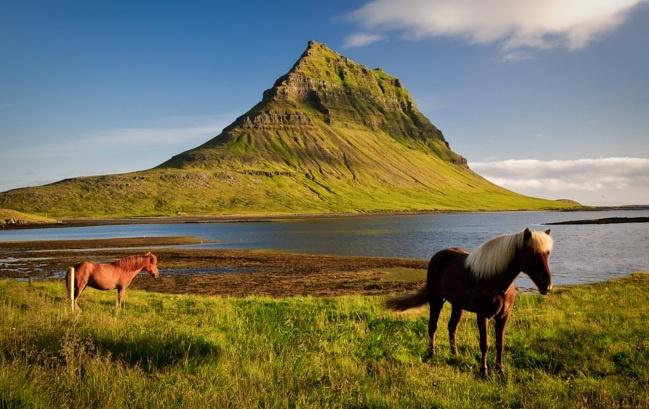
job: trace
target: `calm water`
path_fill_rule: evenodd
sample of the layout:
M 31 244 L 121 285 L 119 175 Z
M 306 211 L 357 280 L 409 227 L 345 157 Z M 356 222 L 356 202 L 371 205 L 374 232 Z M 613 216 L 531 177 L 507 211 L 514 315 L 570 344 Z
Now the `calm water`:
M 259 248 L 322 254 L 406 257 L 428 259 L 437 251 L 454 245 L 473 249 L 487 239 L 496 235 L 520 231 L 527 225 L 538 230 L 548 228 L 542 223 L 566 220 L 591 219 L 606 217 L 630 217 L 649 216 L 649 209 L 636 211 L 554 212 L 465 213 L 397 216 L 377 216 L 296 220 L 277 222 L 214 223 L 204 224 L 169 224 L 125 225 L 0 231 L 0 241 L 85 239 L 94 238 L 189 235 L 216 242 L 190 247 L 209 248 Z M 583 225 L 550 226 L 556 243 L 551 262 L 556 283 L 562 284 L 598 281 L 640 270 L 649 270 L 649 225 L 645 223 L 631 224 Z M 523 287 L 531 286 L 530 281 L 522 279 L 518 284 Z

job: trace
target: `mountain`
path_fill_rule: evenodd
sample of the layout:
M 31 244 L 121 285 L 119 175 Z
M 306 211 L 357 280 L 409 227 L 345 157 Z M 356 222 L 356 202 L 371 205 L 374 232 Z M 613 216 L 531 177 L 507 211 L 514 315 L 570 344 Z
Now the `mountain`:
M 219 135 L 200 146 L 177 155 L 153 169 L 132 173 L 68 179 L 44 186 L 15 189 L 0 194 L 0 206 L 57 217 L 79 217 L 153 215 L 275 214 L 439 210 L 491 210 L 557 208 L 570 207 L 567 203 L 523 196 L 494 185 L 470 170 L 464 158 L 451 150 L 441 131 L 422 114 L 400 80 L 378 68 L 370 69 L 333 51 L 323 44 L 311 41 L 306 50 L 286 75 L 280 77 L 270 89 L 265 91 L 260 102 L 222 131 Z

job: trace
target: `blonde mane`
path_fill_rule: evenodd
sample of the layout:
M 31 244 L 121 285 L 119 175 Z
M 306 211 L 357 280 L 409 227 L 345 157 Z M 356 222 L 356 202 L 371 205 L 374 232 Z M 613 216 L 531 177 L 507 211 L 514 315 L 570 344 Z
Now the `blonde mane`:
M 504 273 L 506 268 L 514 258 L 517 250 L 523 247 L 524 243 L 524 232 L 520 232 L 515 234 L 498 236 L 480 245 L 476 250 L 469 254 L 465 262 L 465 266 L 470 269 L 475 278 L 482 279 L 490 278 Z M 547 234 L 543 232 L 531 231 L 531 239 L 528 244 L 535 252 L 540 253 L 552 250 L 553 242 L 552 238 Z

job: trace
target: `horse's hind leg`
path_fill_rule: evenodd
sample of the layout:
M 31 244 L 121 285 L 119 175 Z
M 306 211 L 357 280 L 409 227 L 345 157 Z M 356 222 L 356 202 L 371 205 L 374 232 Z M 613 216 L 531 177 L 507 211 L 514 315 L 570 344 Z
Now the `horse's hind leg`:
M 448 323 L 448 327 L 450 347 L 452 356 L 457 354 L 456 339 L 456 334 L 458 326 L 462 316 L 462 309 L 453 305 L 452 310 L 451 317 Z
M 505 329 L 509 315 L 509 313 L 501 317 L 496 318 L 496 369 L 501 372 L 503 372 L 504 368 L 502 361 L 503 354 L 504 348 L 504 337 Z
M 116 309 L 123 309 L 124 305 L 125 288 L 121 288 L 117 290 L 117 294 Z
M 435 351 L 435 334 L 440 313 L 444 303 L 444 299 L 438 298 L 434 298 L 429 301 L 430 307 L 430 314 L 428 326 L 429 338 L 430 339 L 429 352 L 432 355 Z
M 76 281 L 74 286 L 75 290 L 74 299 L 75 308 L 80 312 L 81 312 L 81 308 L 79 307 L 78 302 L 79 297 L 85 288 L 87 284 L 87 281 L 80 280 L 78 281 L 74 280 Z

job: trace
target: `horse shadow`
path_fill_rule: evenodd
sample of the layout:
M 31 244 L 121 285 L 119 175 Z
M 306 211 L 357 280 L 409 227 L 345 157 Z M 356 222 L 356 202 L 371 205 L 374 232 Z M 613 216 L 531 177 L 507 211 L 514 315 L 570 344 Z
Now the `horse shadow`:
M 96 337 L 92 340 L 97 351 L 101 354 L 110 356 L 112 360 L 120 362 L 130 366 L 138 366 L 148 373 L 171 366 L 181 366 L 189 369 L 193 369 L 207 362 L 215 362 L 222 354 L 221 347 L 202 337 L 181 333 L 174 333 L 162 336 L 154 334 L 145 334 L 126 338 Z
M 640 347 L 623 335 L 618 335 L 626 342 L 616 342 L 615 337 L 589 328 L 561 328 L 546 336 L 534 336 L 529 339 L 530 344 L 526 345 L 516 342 L 511 344 L 509 363 L 513 368 L 525 370 L 541 370 L 554 376 L 571 377 L 587 375 L 596 378 L 611 376 L 637 381 L 646 379 L 648 372 L 646 362 L 649 355 L 649 349 Z
M 175 366 L 191 371 L 206 363 L 216 362 L 222 354 L 222 347 L 203 337 L 180 332 L 173 332 L 164 334 L 148 333 L 118 337 L 83 331 L 71 334 L 63 334 L 53 331 L 33 335 L 28 339 L 23 339 L 20 350 L 2 350 L 0 354 L 10 358 L 19 355 L 32 364 L 42 366 L 65 366 L 72 362 L 83 363 L 97 358 L 105 359 L 131 367 L 137 367 L 148 373 Z
M 541 371 L 550 375 L 565 378 L 587 375 L 596 378 L 612 376 L 637 381 L 645 380 L 648 372 L 646 362 L 649 349 L 639 348 L 632 343 L 618 344 L 616 348 L 609 347 L 612 341 L 595 330 L 584 328 L 559 328 L 548 334 L 530 334 L 523 339 L 519 336 L 512 336 L 506 347 L 504 360 L 505 368 L 504 375 L 494 371 L 494 349 L 490 348 L 489 364 L 492 376 L 488 378 L 507 380 L 508 375 L 520 371 Z M 480 351 L 470 345 L 458 345 L 458 354 L 454 356 L 439 346 L 434 356 L 427 352 L 423 354 L 422 361 L 432 365 L 449 365 L 463 372 L 474 372 L 477 379 L 486 377 L 479 372 Z

